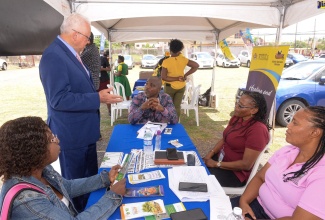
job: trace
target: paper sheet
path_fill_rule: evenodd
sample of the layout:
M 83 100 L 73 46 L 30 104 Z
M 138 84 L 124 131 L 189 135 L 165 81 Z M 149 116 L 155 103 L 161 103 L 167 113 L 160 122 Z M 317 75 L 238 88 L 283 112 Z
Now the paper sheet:
M 157 130 L 160 130 L 162 133 L 163 131 L 167 126 L 167 123 L 161 123 L 148 121 L 142 128 L 137 131 L 138 135 L 137 138 L 142 139 L 144 138 L 144 136 L 146 128 L 150 129 L 153 134 L 156 134 Z
M 214 175 L 209 175 L 209 181 L 211 185 L 210 207 L 210 219 L 217 219 L 215 220 L 223 219 L 225 220 L 230 213 L 232 212 L 232 208 L 229 197 L 227 196 L 221 186 L 217 180 Z
M 169 187 L 182 202 L 199 201 L 207 201 L 210 197 L 210 192 L 211 184 L 209 183 L 209 179 L 205 169 L 203 166 L 187 166 L 183 167 L 175 167 L 171 169 L 168 170 L 168 175 Z M 196 192 L 180 191 L 178 190 L 179 184 L 179 182 L 186 182 L 203 183 L 207 183 L 208 185 L 208 192 Z

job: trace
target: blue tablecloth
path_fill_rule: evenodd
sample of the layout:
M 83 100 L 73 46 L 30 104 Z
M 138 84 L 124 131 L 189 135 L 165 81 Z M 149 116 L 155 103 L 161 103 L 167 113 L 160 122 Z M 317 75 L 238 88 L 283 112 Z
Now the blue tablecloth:
M 135 88 L 138 86 L 144 86 L 147 81 L 147 79 L 137 79 L 139 80 L 135 81 L 133 89 L 133 91 L 137 89 Z
M 129 153 L 133 149 L 142 149 L 143 144 L 143 140 L 136 138 L 137 132 L 143 125 L 120 124 L 115 126 L 113 131 L 106 151 L 113 152 L 122 152 Z M 156 199 L 163 199 L 165 205 L 176 203 L 180 201 L 177 196 L 173 193 L 169 187 L 168 183 L 168 179 L 167 168 L 161 168 L 162 171 L 166 178 L 165 179 L 157 180 L 139 184 L 133 185 L 128 182 L 126 187 L 143 186 L 148 186 L 163 185 L 165 193 L 165 196 L 161 197 L 133 198 L 123 198 L 123 204 L 130 203 L 153 200 Z M 200 157 L 196 148 L 190 139 L 184 127 L 181 124 L 169 125 L 167 127 L 173 128 L 171 135 L 162 134 L 161 143 L 161 149 L 163 150 L 172 146 L 167 142 L 174 139 L 179 139 L 177 140 L 184 145 L 181 147 L 177 150 L 184 151 L 196 151 L 200 159 Z M 209 219 L 210 214 L 209 201 L 205 202 L 183 202 L 187 210 L 197 208 L 201 208 Z M 90 195 L 86 208 L 92 205 L 97 202 L 104 193 L 106 189 L 102 189 L 94 192 Z M 120 211 L 118 208 L 109 219 L 120 219 Z M 141 172 L 146 172 L 154 170 L 157 170 L 157 167 L 152 169 L 146 169 Z M 203 161 L 201 160 L 202 165 L 204 165 Z M 102 170 L 101 168 L 99 172 Z

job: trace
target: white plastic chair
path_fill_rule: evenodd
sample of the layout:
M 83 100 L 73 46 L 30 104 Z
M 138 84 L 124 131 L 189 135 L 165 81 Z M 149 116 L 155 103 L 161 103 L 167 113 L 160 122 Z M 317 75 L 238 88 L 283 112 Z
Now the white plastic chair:
M 262 158 L 264 154 L 269 148 L 272 143 L 272 133 L 270 129 L 269 134 L 270 139 L 268 143 L 265 147 L 261 152 L 258 157 L 253 167 L 249 177 L 246 184 L 244 186 L 240 187 L 222 187 L 226 194 L 232 194 L 239 195 L 243 194 L 247 186 L 252 179 L 255 175 L 256 174 Z
M 118 103 L 111 104 L 111 125 L 112 127 L 115 120 L 116 120 L 119 112 L 120 112 L 120 116 L 122 116 L 122 111 L 123 109 L 127 109 L 129 113 L 129 109 L 131 104 L 131 100 L 127 100 L 125 95 L 125 91 L 124 87 L 121 83 L 117 82 L 114 83 L 115 87 L 113 89 L 113 93 L 119 95 L 123 97 L 123 101 Z
M 190 109 L 195 111 L 195 116 L 197 124 L 197 126 L 199 126 L 199 122 L 198 109 L 198 99 L 200 91 L 200 89 L 201 85 L 199 85 L 193 89 L 193 93 L 192 98 L 190 103 L 188 104 L 185 103 L 181 104 L 181 109 L 182 109 L 188 113 Z
M 182 104 L 189 104 L 189 101 L 193 94 L 192 93 L 192 85 L 189 81 L 188 83 L 187 81 L 185 91 L 182 101 L 181 105 Z M 184 110 L 184 114 L 188 114 L 186 115 L 189 116 L 189 111 L 185 109 Z

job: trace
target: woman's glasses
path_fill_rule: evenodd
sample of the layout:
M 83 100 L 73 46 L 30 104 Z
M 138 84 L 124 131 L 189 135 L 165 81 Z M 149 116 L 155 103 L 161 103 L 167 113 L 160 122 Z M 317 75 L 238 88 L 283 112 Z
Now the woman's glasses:
M 52 134 L 52 137 L 50 141 L 52 142 L 50 143 L 54 143 L 59 144 L 60 142 L 60 141 L 57 136 L 58 135 Z
M 237 106 L 241 109 L 246 108 L 251 108 L 249 109 L 254 108 L 256 107 L 247 106 L 244 106 L 239 103 L 239 99 L 237 102 L 236 100 L 236 104 L 235 102 L 236 106 Z

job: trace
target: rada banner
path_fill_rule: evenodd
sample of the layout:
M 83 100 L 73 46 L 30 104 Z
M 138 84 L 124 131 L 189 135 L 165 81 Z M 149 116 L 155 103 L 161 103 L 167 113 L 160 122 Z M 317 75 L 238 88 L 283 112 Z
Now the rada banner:
M 269 115 L 275 96 L 278 85 L 285 63 L 289 48 L 289 46 L 262 46 L 260 47 L 254 47 L 252 53 L 252 57 L 250 69 L 248 77 L 247 82 L 246 90 L 259 92 L 264 95 L 267 103 L 268 111 L 267 115 Z
M 236 59 L 232 56 L 232 54 L 228 45 L 225 39 L 224 39 L 219 42 L 219 46 L 221 49 L 225 57 L 229 59 L 230 60 Z

